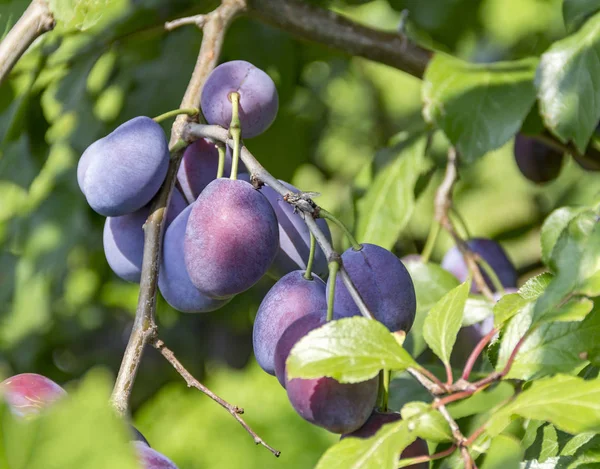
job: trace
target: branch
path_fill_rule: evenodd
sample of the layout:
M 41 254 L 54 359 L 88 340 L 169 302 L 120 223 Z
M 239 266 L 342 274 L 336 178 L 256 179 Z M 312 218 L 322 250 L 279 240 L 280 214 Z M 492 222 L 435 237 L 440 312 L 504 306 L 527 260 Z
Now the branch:
M 122 415 L 127 414 L 131 393 L 145 347 L 156 333 L 155 315 L 158 273 L 160 262 L 160 254 L 164 229 L 163 222 L 165 212 L 168 205 L 186 143 L 182 139 L 182 131 L 191 116 L 181 115 L 176 120 L 172 128 L 170 145 L 171 155 L 167 176 L 154 202 L 151 213 L 144 226 L 144 248 L 139 298 L 132 330 L 116 380 L 111 399 L 116 410 Z M 181 104 L 181 108 L 199 107 L 202 87 L 207 77 L 217 63 L 226 30 L 237 14 L 243 10 L 244 6 L 241 0 L 223 0 L 222 4 L 215 10 L 207 15 L 202 43 L 196 65 Z
M 482 274 L 476 261 L 476 256 L 469 248 L 467 244 L 460 236 L 457 232 L 449 215 L 452 204 L 452 192 L 458 176 L 457 167 L 457 152 L 452 146 L 448 152 L 448 161 L 444 178 L 437 190 L 435 197 L 435 217 L 440 224 L 451 236 L 464 258 L 466 264 L 473 277 L 473 280 L 481 292 L 491 301 L 495 301 L 493 295 L 486 282 Z
M 332 48 L 341 50 L 348 54 L 359 56 L 397 68 L 418 78 L 422 78 L 433 53 L 412 42 L 404 34 L 384 32 L 361 25 L 331 11 L 322 9 L 307 2 L 302 2 L 295 0 L 248 0 L 248 11 L 250 15 L 303 39 L 320 43 Z
M 34 41 L 38 37 L 54 28 L 55 22 L 46 0 L 33 0 L 20 18 L 5 37 L 0 44 L 0 84 L 5 80 L 16 63 Z
M 295 207 L 300 216 L 302 216 L 309 229 L 322 249 L 328 260 L 339 258 L 339 254 L 335 252 L 330 242 L 315 222 L 314 217 L 319 212 L 319 207 L 312 201 L 296 197 L 282 184 L 264 168 L 245 146 L 241 147 L 240 156 L 251 176 L 252 180 L 269 185 L 274 190 Z M 228 130 L 216 125 L 206 125 L 189 123 L 184 134 L 184 139 L 209 138 L 213 140 L 222 142 L 232 147 L 234 142 L 229 134 Z M 342 265 L 338 273 L 363 316 L 373 320 L 373 316 L 346 271 Z
M 167 348 L 163 341 L 155 337 L 151 342 L 152 346 L 160 352 L 162 356 L 166 359 L 183 378 L 189 387 L 193 387 L 201 391 L 228 411 L 253 438 L 255 443 L 264 446 L 278 458 L 281 452 L 274 449 L 258 436 L 244 420 L 239 416 L 244 413 L 243 409 L 233 405 L 218 396 L 192 376 L 187 370 L 179 361 L 171 350 Z

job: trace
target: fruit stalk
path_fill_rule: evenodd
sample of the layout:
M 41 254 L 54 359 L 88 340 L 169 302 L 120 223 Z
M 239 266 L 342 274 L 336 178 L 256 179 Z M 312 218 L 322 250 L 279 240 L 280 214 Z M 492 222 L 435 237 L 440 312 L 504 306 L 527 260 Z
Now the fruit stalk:
M 316 248 L 316 240 L 313 234 L 310 232 L 310 249 L 309 256 L 306 269 L 304 276 L 305 280 L 313 280 L 312 271 Z

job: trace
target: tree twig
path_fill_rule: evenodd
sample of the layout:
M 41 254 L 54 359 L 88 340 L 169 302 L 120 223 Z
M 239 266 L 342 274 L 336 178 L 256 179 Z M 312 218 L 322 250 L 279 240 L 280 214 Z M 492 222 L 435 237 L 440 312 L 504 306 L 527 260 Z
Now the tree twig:
M 35 39 L 54 28 L 55 22 L 46 0 L 33 0 L 20 18 L 5 37 L 0 44 L 0 84 L 4 81 L 18 60 L 26 51 Z
M 171 31 L 180 27 L 188 25 L 194 25 L 199 28 L 203 28 L 206 22 L 206 15 L 201 14 L 192 16 L 181 18 L 171 21 L 165 23 L 165 28 L 167 31 Z
M 488 344 L 498 332 L 499 329 L 493 328 L 490 332 L 483 337 L 476 346 L 470 355 L 465 365 L 462 376 L 462 379 L 466 381 L 469 377 L 473 367 L 475 364 L 477 359 L 483 351 Z
M 193 387 L 199 390 L 216 402 L 229 412 L 252 437 L 257 445 L 262 445 L 277 457 L 280 457 L 280 452 L 269 445 L 253 431 L 251 427 L 244 421 L 240 415 L 244 413 L 243 409 L 229 403 L 217 395 L 197 380 L 181 363 L 176 357 L 174 353 L 167 347 L 162 340 L 155 338 L 151 341 L 151 345 L 160 352 L 162 356 L 166 359 L 186 382 L 189 387 Z
M 476 261 L 475 255 L 469 248 L 467 244 L 460 236 L 457 232 L 449 215 L 452 204 L 452 192 L 458 176 L 457 165 L 458 154 L 453 146 L 448 150 L 448 160 L 446 168 L 446 172 L 443 180 L 436 192 L 435 199 L 435 215 L 436 219 L 445 230 L 450 234 L 462 255 L 475 283 L 479 289 L 490 301 L 494 301 L 493 295 L 486 282 Z

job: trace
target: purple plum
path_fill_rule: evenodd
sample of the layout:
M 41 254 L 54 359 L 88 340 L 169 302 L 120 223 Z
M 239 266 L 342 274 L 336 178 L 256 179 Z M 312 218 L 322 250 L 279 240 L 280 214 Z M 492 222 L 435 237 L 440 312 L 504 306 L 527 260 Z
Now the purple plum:
M 0 395 L 2 395 L 12 412 L 20 417 L 29 417 L 38 414 L 40 411 L 66 396 L 66 391 L 60 386 L 48 378 L 38 374 L 32 373 L 24 373 L 8 378 L 0 383 Z

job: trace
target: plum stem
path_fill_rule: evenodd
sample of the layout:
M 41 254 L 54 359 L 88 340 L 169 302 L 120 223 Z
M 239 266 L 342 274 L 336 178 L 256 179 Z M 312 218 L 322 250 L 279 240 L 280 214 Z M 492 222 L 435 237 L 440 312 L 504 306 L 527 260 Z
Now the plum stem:
M 195 116 L 199 114 L 199 108 L 185 108 L 181 109 L 177 109 L 166 112 L 157 116 L 152 119 L 158 123 L 162 122 L 172 117 L 180 115 L 186 115 L 191 117 Z
M 465 239 L 469 239 L 471 238 L 470 231 L 467 224 L 465 219 L 461 214 L 456 208 L 457 207 L 452 206 L 450 211 L 450 215 L 454 217 L 458 222 L 458 223 L 462 229 L 462 234 L 464 238 Z
M 503 295 L 504 293 L 504 287 L 496 273 L 489 263 L 485 260 L 482 256 L 475 254 L 476 263 L 481 266 L 485 273 L 490 279 L 496 291 Z
M 347 238 L 351 244 L 354 250 L 359 251 L 362 249 L 362 245 L 358 243 L 356 239 L 351 232 L 344 223 L 331 213 L 321 207 L 318 212 L 318 216 L 331 221 L 341 228 Z
M 241 128 L 241 124 L 239 116 L 239 101 L 240 95 L 236 92 L 232 92 L 230 95 L 232 106 L 232 117 L 229 131 L 234 140 L 233 148 L 232 165 L 230 178 L 233 180 L 237 179 L 238 168 L 240 152 Z
M 306 270 L 303 277 L 307 280 L 313 280 L 312 271 L 314 260 L 316 248 L 316 240 L 314 235 L 310 232 L 310 250 Z
M 428 235 L 425 245 L 421 254 L 421 259 L 423 263 L 427 263 L 431 256 L 434 247 L 437 240 L 438 235 L 440 231 L 440 224 L 433 219 Z
M 225 160 L 226 152 L 224 144 L 222 142 L 218 142 L 217 144 L 218 156 L 219 160 L 218 161 L 218 165 L 216 178 L 218 179 L 223 177 L 224 173 Z
M 334 307 L 334 300 L 336 283 L 336 279 L 340 266 L 339 262 L 337 260 L 333 260 L 328 263 L 329 271 L 328 289 L 327 310 L 327 321 L 331 321 L 333 319 Z

